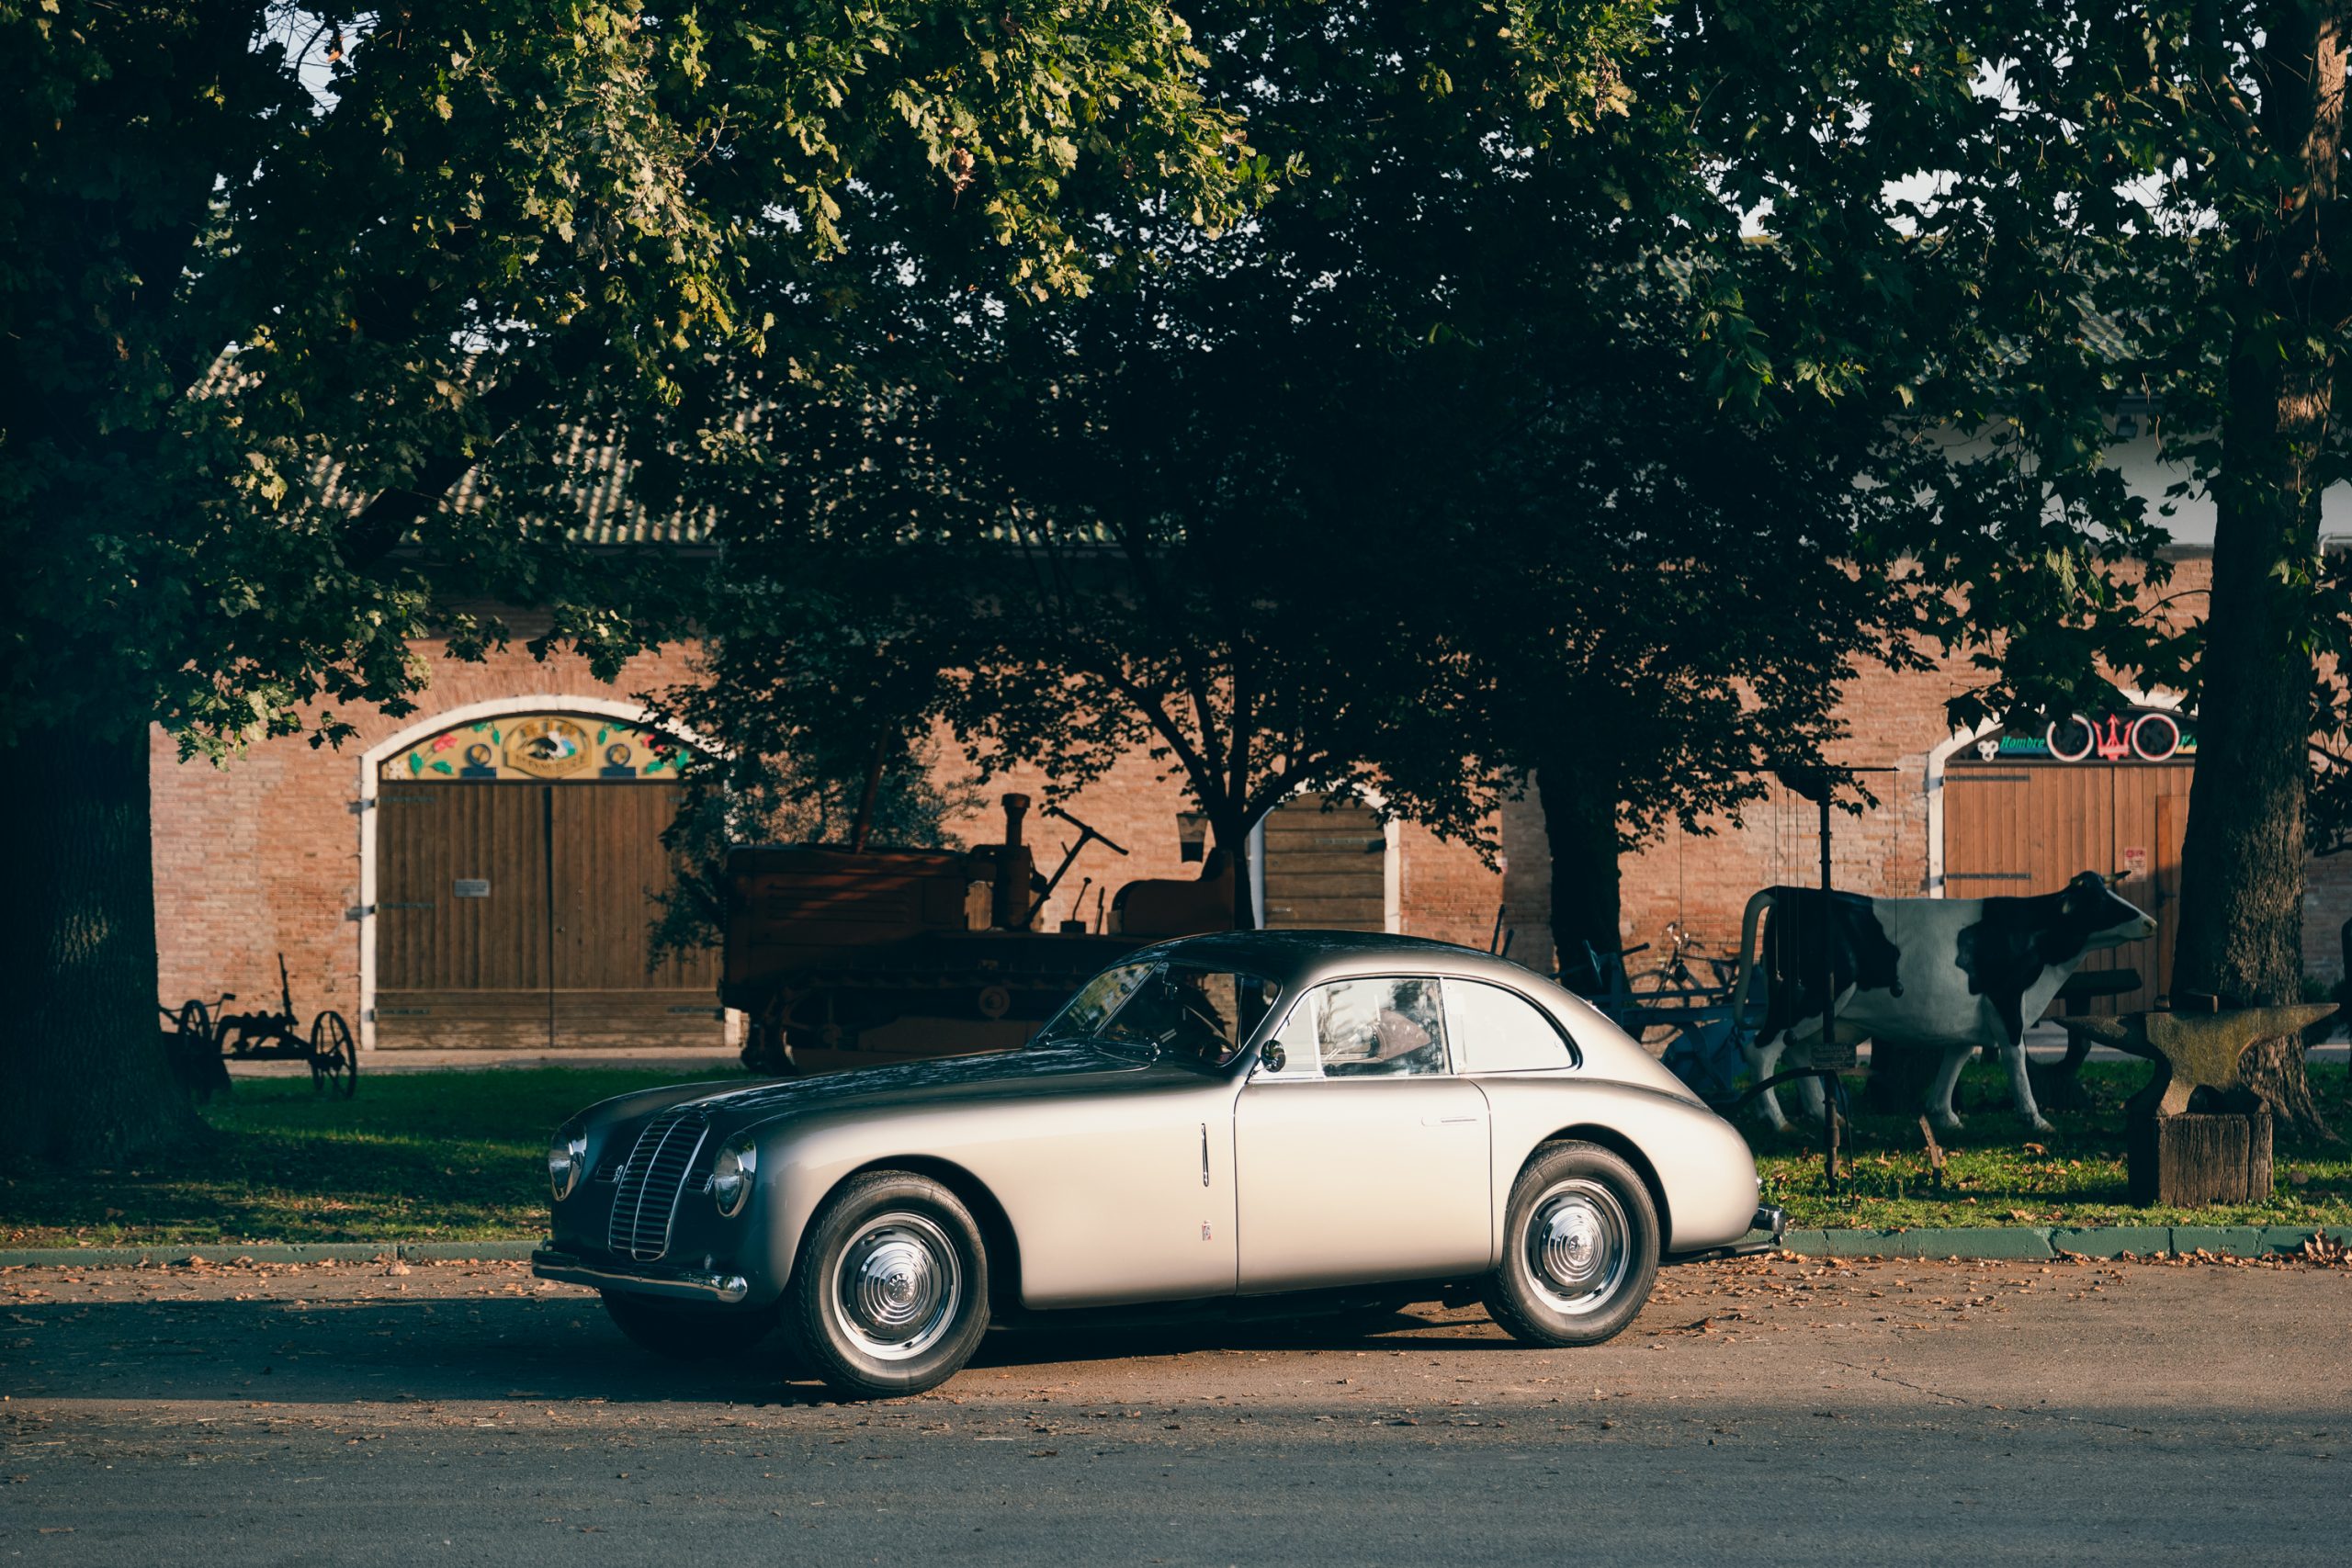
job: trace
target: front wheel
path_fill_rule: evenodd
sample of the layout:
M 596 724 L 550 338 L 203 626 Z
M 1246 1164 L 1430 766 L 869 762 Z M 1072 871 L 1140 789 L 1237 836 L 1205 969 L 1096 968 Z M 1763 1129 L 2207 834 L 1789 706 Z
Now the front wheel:
M 1601 1343 L 1623 1330 L 1637 1315 L 1654 1283 L 1661 1247 L 1656 1207 L 1644 1182 L 1623 1157 L 1597 1145 L 1564 1141 L 1540 1148 L 1515 1182 L 1508 1211 L 1505 1250 L 1501 1265 L 1489 1275 L 1483 1297 L 1491 1318 L 1516 1339 L 1532 1345 L 1567 1348 Z
M 784 1303 L 784 1320 L 800 1360 L 834 1391 L 854 1399 L 909 1395 L 937 1386 L 959 1371 L 976 1351 L 988 1325 L 989 1283 L 985 1242 L 970 1212 L 950 1189 L 928 1177 L 906 1171 L 877 1171 L 853 1178 L 830 1198 L 811 1222 L 796 1261 Z

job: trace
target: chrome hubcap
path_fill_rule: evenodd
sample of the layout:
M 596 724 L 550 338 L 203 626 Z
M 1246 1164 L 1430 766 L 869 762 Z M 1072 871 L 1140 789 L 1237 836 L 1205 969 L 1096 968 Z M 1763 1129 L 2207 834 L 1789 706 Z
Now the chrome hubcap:
M 1576 1316 L 1596 1311 L 1612 1297 L 1629 1271 L 1631 1229 L 1621 1202 L 1604 1185 L 1578 1177 L 1563 1181 L 1545 1192 L 1534 1206 L 1524 1238 L 1525 1261 L 1535 1291 L 1555 1311 Z
M 955 1248 L 940 1226 L 920 1214 L 899 1213 L 877 1216 L 865 1224 L 841 1252 L 834 1272 L 833 1302 L 836 1320 L 846 1336 L 865 1354 L 883 1359 L 901 1359 L 920 1355 L 936 1343 L 955 1322 L 961 1301 L 961 1271 Z

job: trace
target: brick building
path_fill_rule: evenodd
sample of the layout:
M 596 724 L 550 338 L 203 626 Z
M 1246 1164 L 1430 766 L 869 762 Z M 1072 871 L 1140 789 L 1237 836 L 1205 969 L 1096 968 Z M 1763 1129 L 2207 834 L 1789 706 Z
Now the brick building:
M 537 662 L 519 650 L 470 665 L 427 651 L 434 675 L 417 712 L 399 720 L 370 715 L 341 751 L 270 740 L 225 766 L 183 762 L 159 732 L 153 749 L 154 856 L 163 998 L 274 995 L 281 953 L 300 1007 L 344 1010 L 374 1045 L 458 1043 L 435 1032 L 436 994 L 473 987 L 469 1042 L 522 1044 L 622 1039 L 718 1043 L 708 964 L 643 964 L 646 884 L 660 877 L 663 739 L 636 729 L 637 695 L 686 677 L 684 649 L 636 660 L 607 685 L 572 658 Z M 1838 762 L 1893 771 L 1871 776 L 1876 807 L 1836 821 L 1833 873 L 1839 886 L 1885 896 L 1975 897 L 2043 890 L 2085 869 L 2126 874 L 2122 892 L 2163 918 L 2174 886 L 2190 761 L 2089 758 L 2075 763 L 1985 748 L 1948 729 L 1943 704 L 1966 684 L 1966 671 L 1950 664 L 1926 672 L 1864 671 L 1845 697 L 1851 737 Z M 1501 809 L 1499 868 L 1416 827 L 1296 808 L 1269 833 L 1264 905 L 1278 924 L 1333 919 L 1486 946 L 1499 915 L 1522 962 L 1548 962 L 1548 861 L 1540 811 L 1530 795 Z M 1817 877 L 1816 807 L 1777 784 L 1765 801 L 1708 835 L 1674 834 L 1622 862 L 1626 940 L 1659 943 L 1670 919 L 1725 950 L 1756 888 Z M 1132 852 L 1124 861 L 1093 847 L 1044 912 L 1046 925 L 1070 915 L 1078 881 L 1187 876 L 1180 789 L 1139 754 L 1070 802 L 1070 810 Z M 2335 931 L 2352 911 L 2352 879 L 2335 859 L 2315 863 L 2307 916 L 2310 971 L 2331 979 L 2341 971 Z M 1285 847 L 1310 838 L 1354 855 L 1350 904 Z M 473 777 L 529 785 L 495 797 L 520 827 L 484 826 L 456 807 L 486 797 L 446 789 Z M 998 838 L 1000 820 L 985 810 L 954 826 L 967 843 Z M 499 912 L 526 903 L 539 926 L 517 946 Z M 2162 935 L 2148 952 L 2111 955 L 2160 982 Z M 2193 555 L 2182 560 L 2174 588 L 2195 594 L 2208 567 Z M 1059 824 L 1033 818 L 1033 839 L 1050 865 Z M 999 787 L 1039 791 L 1045 781 L 1015 774 Z M 427 907 L 444 937 L 420 942 Z

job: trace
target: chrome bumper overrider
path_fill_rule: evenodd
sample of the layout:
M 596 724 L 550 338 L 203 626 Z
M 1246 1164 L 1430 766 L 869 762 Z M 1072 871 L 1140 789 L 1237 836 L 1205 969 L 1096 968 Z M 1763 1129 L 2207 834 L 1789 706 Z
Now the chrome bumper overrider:
M 741 1274 L 726 1275 L 688 1270 L 647 1269 L 634 1272 L 589 1265 L 571 1254 L 543 1247 L 531 1255 L 532 1272 L 537 1277 L 603 1289 L 619 1289 L 640 1294 L 737 1304 L 747 1299 L 750 1282 Z
M 1784 1210 L 1775 1205 L 1765 1204 L 1758 1207 L 1751 1221 L 1750 1232 L 1761 1230 L 1768 1233 L 1768 1238 L 1760 1241 L 1742 1241 L 1728 1249 L 1730 1256 L 1740 1256 L 1775 1250 L 1781 1248 L 1788 1225 L 1788 1218 Z

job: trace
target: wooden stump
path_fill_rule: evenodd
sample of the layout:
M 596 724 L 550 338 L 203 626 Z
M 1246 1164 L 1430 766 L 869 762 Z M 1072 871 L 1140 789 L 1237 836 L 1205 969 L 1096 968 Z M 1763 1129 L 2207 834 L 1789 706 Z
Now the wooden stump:
M 2211 1203 L 2259 1201 L 2268 1198 L 2272 1190 L 2273 1120 L 2267 1107 L 2250 1111 L 2131 1118 L 2126 1128 L 2130 1198 L 2133 1203 L 2199 1206 Z

